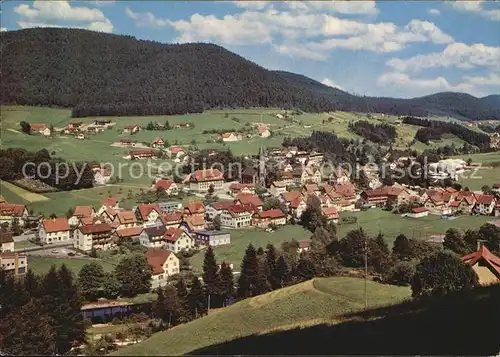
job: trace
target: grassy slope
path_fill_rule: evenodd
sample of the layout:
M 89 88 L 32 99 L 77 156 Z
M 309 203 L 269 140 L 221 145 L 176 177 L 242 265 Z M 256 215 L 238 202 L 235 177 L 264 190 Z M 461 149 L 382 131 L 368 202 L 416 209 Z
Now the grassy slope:
M 358 311 L 363 308 L 364 290 L 364 281 L 356 278 L 325 278 L 316 279 L 240 302 L 229 307 L 215 311 L 204 317 L 187 324 L 175 327 L 171 330 L 156 334 L 142 343 L 121 349 L 114 354 L 119 355 L 181 355 L 196 349 L 229 340 L 282 327 L 305 326 L 317 323 L 330 317 L 334 319 L 337 315 Z M 371 306 L 397 303 L 409 297 L 409 289 L 369 282 L 369 297 Z

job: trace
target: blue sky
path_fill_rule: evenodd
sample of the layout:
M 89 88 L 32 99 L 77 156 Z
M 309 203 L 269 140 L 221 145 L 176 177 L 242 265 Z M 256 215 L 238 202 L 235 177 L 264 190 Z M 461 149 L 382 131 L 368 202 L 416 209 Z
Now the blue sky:
M 164 1 L 57 1 L 9 2 L 3 4 L 2 31 L 41 26 L 76 27 L 119 34 L 133 35 L 137 38 L 169 43 L 176 42 L 212 42 L 223 46 L 264 67 L 300 73 L 327 84 L 355 93 L 376 96 L 413 97 L 444 91 L 466 92 L 478 96 L 500 93 L 500 2 L 486 1 L 383 1 L 313 1 L 309 2 L 289 1 L 276 2 L 254 1 Z

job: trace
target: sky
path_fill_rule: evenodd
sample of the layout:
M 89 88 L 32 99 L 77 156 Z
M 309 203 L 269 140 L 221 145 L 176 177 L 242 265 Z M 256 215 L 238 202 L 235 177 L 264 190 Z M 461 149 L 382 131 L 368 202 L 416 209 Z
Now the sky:
M 372 96 L 413 97 L 444 91 L 466 92 L 479 97 L 500 93 L 500 1 L 303 1 L 150 1 L 63 1 L 3 2 L 1 31 L 8 31 L 34 27 L 73 27 L 133 36 L 137 38 L 168 43 L 207 42 L 220 45 L 268 69 L 288 71 L 305 75 L 326 84 L 353 93 Z

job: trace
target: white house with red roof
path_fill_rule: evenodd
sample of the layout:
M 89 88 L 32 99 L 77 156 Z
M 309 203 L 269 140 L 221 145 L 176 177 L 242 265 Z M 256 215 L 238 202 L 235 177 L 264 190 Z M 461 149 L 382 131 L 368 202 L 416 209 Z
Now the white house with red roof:
M 163 224 L 166 228 L 171 227 L 178 227 L 179 225 L 182 221 L 182 213 L 180 212 L 162 212 L 162 214 L 159 218 L 159 219 Z
M 189 190 L 196 192 L 207 192 L 212 185 L 215 191 L 223 189 L 224 178 L 222 173 L 217 169 L 208 169 L 206 170 L 197 170 L 192 173 L 189 178 Z
M 118 211 L 115 216 L 112 225 L 118 230 L 122 230 L 122 229 L 138 227 L 141 225 L 135 213 L 131 210 L 124 210 L 122 211 Z
M 141 232 L 139 238 L 140 244 L 148 248 L 162 248 L 165 246 L 165 242 L 164 237 L 167 230 L 163 225 L 157 223 L 157 225 L 144 228 Z
M 474 208 L 474 212 L 479 214 L 482 215 L 493 215 L 496 205 L 496 200 L 494 196 L 493 195 L 475 194 L 476 202 L 476 204 Z
M 277 226 L 286 224 L 286 215 L 279 209 L 265 210 L 267 211 L 258 212 L 253 215 L 253 224 L 259 227 L 263 228 L 267 228 L 271 223 Z
M 106 250 L 111 248 L 115 246 L 116 242 L 113 235 L 114 229 L 110 224 L 106 223 L 96 223 L 98 224 L 84 225 L 79 227 L 75 230 L 74 237 L 75 237 L 74 246 L 77 249 L 84 251 L 90 251 L 93 249 Z
M 233 132 L 225 132 L 227 133 L 223 133 L 221 136 L 222 141 L 227 142 L 231 142 L 238 141 L 242 140 L 242 136 Z
M 209 204 L 205 207 L 205 211 L 208 218 L 212 220 L 217 216 L 221 214 L 223 209 L 226 209 L 234 204 L 233 202 L 229 201 L 220 201 Z
M 337 208 L 333 207 L 323 207 L 321 208 L 323 216 L 325 217 L 328 222 L 332 221 L 330 222 L 338 223 L 339 215 Z
M 96 216 L 96 212 L 93 206 L 76 206 L 74 210 L 73 214 L 68 220 L 69 225 L 72 226 L 76 226 L 78 225 L 81 218 L 85 218 L 92 217 Z
M 163 148 L 165 143 L 163 139 L 159 137 L 156 137 L 153 141 L 151 145 L 154 148 Z
M 159 179 L 152 187 L 153 189 L 158 190 L 162 190 L 168 195 L 178 195 L 179 191 L 179 189 L 177 185 L 173 180 L 165 179 Z
M 245 205 L 246 204 L 251 204 L 256 210 L 261 211 L 262 211 L 263 206 L 263 202 L 262 201 L 258 195 L 246 194 L 240 193 L 242 194 L 238 194 L 235 198 L 234 203 L 238 205 L 239 204 Z
M 306 200 L 301 196 L 289 203 L 288 207 L 290 211 L 289 212 L 292 216 L 296 218 L 300 218 L 305 210 L 306 210 L 307 206 Z
M 410 213 L 407 214 L 407 217 L 414 218 L 419 218 L 428 216 L 429 212 L 429 209 L 425 207 L 414 207 L 416 208 L 412 208 Z
M 30 126 L 31 129 L 30 129 L 32 133 L 37 133 L 41 134 L 45 136 L 50 136 L 51 134 L 50 128 L 45 124 L 41 123 L 31 123 Z
M 184 250 L 189 250 L 195 248 L 195 241 L 188 232 L 180 228 L 176 228 L 170 227 L 164 235 L 165 249 L 173 251 L 174 253 L 178 253 Z
M 135 124 L 127 124 L 126 126 L 125 124 L 123 131 L 124 133 L 128 133 L 133 134 L 141 130 L 141 127 L 139 125 Z
M 299 248 L 298 246 L 297 251 L 299 254 L 303 252 L 307 252 L 309 250 L 310 246 L 310 240 L 302 240 L 298 242 Z
M 476 273 L 478 277 L 480 285 L 488 285 L 500 283 L 500 258 L 492 253 L 485 245 L 481 245 L 477 251 L 473 253 L 466 255 L 462 257 L 462 261 L 472 266 L 472 268 Z
M 142 222 L 145 227 L 147 226 L 156 225 L 158 219 L 162 214 L 161 210 L 157 204 L 139 204 L 135 212 L 138 219 Z
M 187 153 L 181 147 L 177 145 L 173 145 L 166 149 L 166 151 L 167 155 L 171 158 L 179 158 Z
M 46 244 L 50 244 L 64 242 L 69 242 L 71 239 L 71 233 L 67 218 L 65 217 L 61 217 L 57 218 L 53 218 L 45 219 L 40 226 L 38 233 L 40 241 Z
M 168 281 L 168 277 L 179 273 L 180 269 L 180 263 L 178 258 L 173 252 L 168 250 L 160 249 L 149 248 L 146 253 L 147 263 L 152 267 L 151 286 L 152 289 L 155 289 L 161 286 L 165 286 Z
M 234 182 L 229 186 L 230 193 L 233 197 L 234 196 L 241 193 L 246 194 L 255 194 L 255 186 L 252 184 L 248 184 L 242 183 Z
M 220 214 L 221 226 L 235 228 L 241 228 L 250 226 L 252 223 L 252 216 L 256 210 L 255 206 L 249 203 L 242 204 L 233 204 L 226 207 L 222 209 Z
M 11 226 L 15 219 L 20 226 L 24 226 L 25 222 L 29 216 L 28 211 L 25 205 L 17 204 L 11 204 L 6 202 L 0 204 L 0 224 L 6 224 Z

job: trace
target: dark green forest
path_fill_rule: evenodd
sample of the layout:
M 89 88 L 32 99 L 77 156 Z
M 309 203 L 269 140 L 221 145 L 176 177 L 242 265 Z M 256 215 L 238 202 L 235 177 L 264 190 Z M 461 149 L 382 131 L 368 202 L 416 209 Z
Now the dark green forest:
M 136 39 L 130 36 L 115 35 L 76 29 L 36 28 L 2 33 L 2 77 L 1 86 L 3 103 L 73 108 L 73 117 L 96 115 L 127 115 L 180 114 L 200 112 L 212 108 L 253 107 L 280 107 L 285 109 L 294 108 L 309 112 L 320 112 L 337 110 L 423 116 L 428 114 L 456 116 L 463 119 L 482 120 L 500 118 L 500 106 L 496 97 L 476 98 L 466 94 L 444 93 L 413 99 L 377 98 L 356 96 L 335 88 L 331 88 L 304 76 L 281 71 L 269 71 L 217 45 L 196 43 L 188 44 L 166 44 Z

